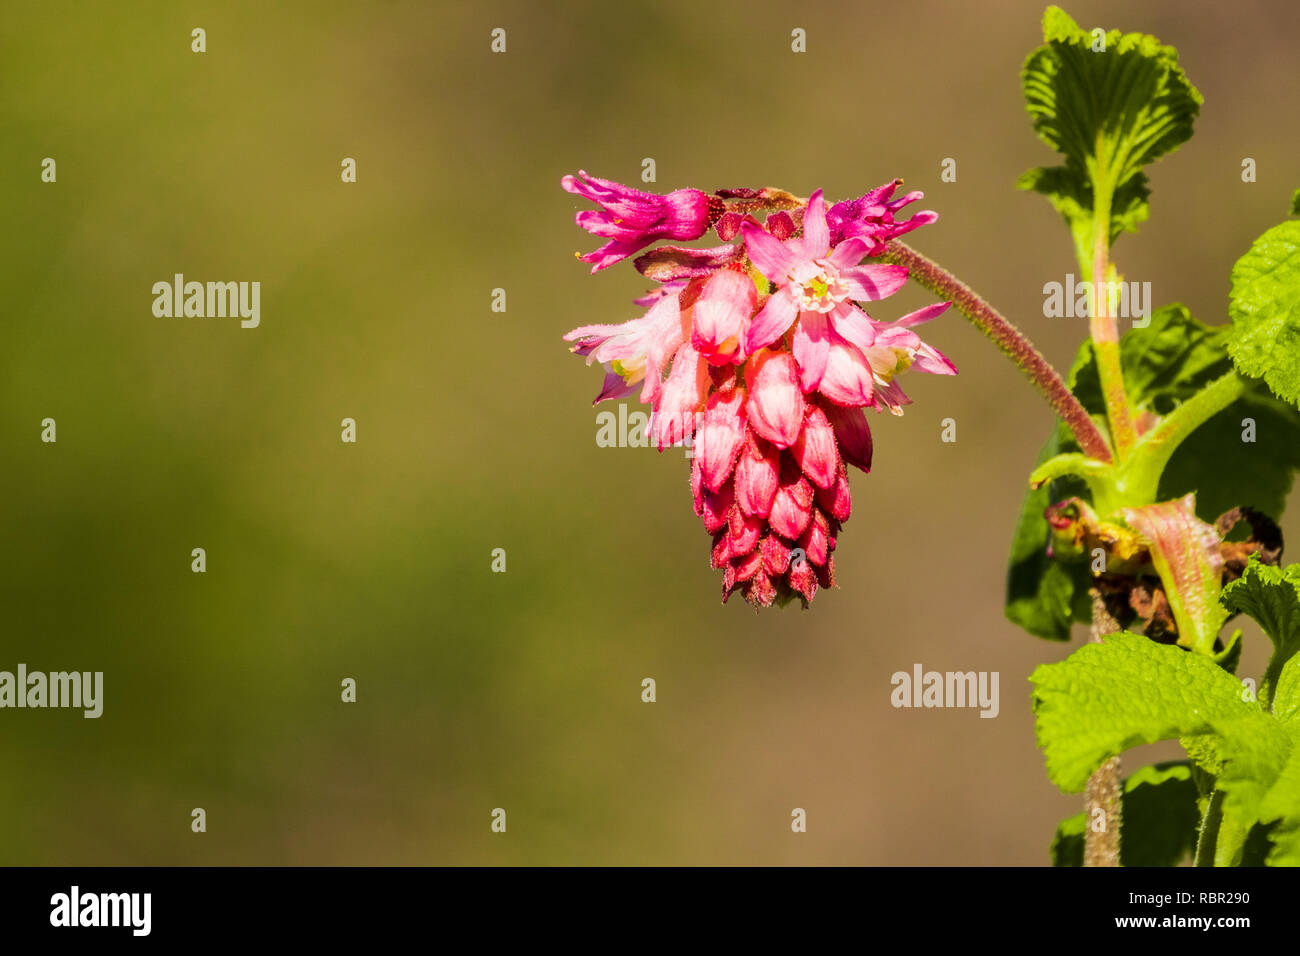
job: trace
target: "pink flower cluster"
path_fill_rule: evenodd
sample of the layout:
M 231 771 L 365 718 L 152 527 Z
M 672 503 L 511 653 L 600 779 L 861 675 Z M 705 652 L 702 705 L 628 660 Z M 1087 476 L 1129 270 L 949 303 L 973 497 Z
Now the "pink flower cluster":
M 678 444 L 693 444 L 691 482 L 696 510 L 713 539 L 712 564 L 723 572 L 723 601 L 738 589 L 749 603 L 763 607 L 798 596 L 807 604 L 819 588 L 834 585 L 833 549 L 851 507 L 846 465 L 871 470 L 872 439 L 864 408 L 900 413 L 909 400 L 896 380 L 907 369 L 955 375 L 954 365 L 911 329 L 943 312 L 950 303 L 937 303 L 888 324 L 872 318 L 857 304 L 882 300 L 906 284 L 906 267 L 862 261 L 882 253 L 890 240 L 938 217 L 927 211 L 897 223 L 893 213 L 922 194 L 890 200 L 898 181 L 828 209 L 819 189 L 805 203 L 780 190 L 724 189 L 711 196 L 687 188 L 660 197 L 582 173 L 562 179 L 564 189 L 596 202 L 602 209 L 577 213 L 577 223 L 608 243 L 582 259 L 598 271 L 663 239 L 693 240 L 713 229 L 724 244 L 706 249 L 661 245 L 635 259 L 637 269 L 661 284 L 636 302 L 648 309 L 642 317 L 619 324 L 582 326 L 565 335 L 576 353 L 603 365 L 607 375 L 596 402 L 630 395 L 640 385 L 640 401 L 651 405 L 650 438 L 659 449 Z

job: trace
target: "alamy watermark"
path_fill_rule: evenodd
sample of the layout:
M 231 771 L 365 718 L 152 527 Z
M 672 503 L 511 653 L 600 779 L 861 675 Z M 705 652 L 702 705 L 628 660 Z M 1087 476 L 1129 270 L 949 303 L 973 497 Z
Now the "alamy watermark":
M 1112 317 L 1131 319 L 1133 328 L 1145 328 L 1150 325 L 1152 297 L 1150 282 L 1125 281 L 1097 283 L 1082 281 L 1077 282 L 1073 273 L 1066 275 L 1064 284 L 1053 280 L 1043 285 L 1044 300 L 1043 315 L 1049 318 L 1091 318 L 1094 296 L 1099 296 L 1106 306 L 1106 314 Z
M 260 323 L 260 281 L 214 282 L 185 281 L 183 273 L 176 273 L 170 282 L 162 279 L 151 286 L 154 299 L 152 310 L 156 317 L 178 317 L 215 318 L 238 317 L 242 328 L 256 328 Z
M 18 663 L 16 672 L 0 671 L 0 708 L 62 708 L 83 709 L 85 718 L 99 718 L 103 709 L 103 672 L 29 672 L 25 663 Z
M 625 447 L 648 448 L 655 444 L 656 428 L 653 414 L 636 409 L 630 410 L 625 403 L 618 403 L 617 412 L 607 409 L 596 412 L 596 443 L 598 447 Z M 694 457 L 696 449 L 696 437 L 705 418 L 705 412 L 692 412 L 670 417 L 664 424 L 665 447 L 682 447 L 687 458 Z
M 151 893 L 83 893 L 78 885 L 71 885 L 69 893 L 57 893 L 51 896 L 50 925 L 57 928 L 96 927 L 130 927 L 134 936 L 148 936 L 151 931 Z
M 911 673 L 900 671 L 891 676 L 891 705 L 896 708 L 980 708 L 980 718 L 995 718 L 999 712 L 999 672 L 949 672 L 923 671 L 922 664 L 916 663 Z

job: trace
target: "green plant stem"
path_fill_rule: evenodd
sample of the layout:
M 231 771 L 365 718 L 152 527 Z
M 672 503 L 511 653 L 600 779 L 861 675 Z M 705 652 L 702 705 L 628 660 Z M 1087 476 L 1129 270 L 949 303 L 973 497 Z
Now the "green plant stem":
M 1211 794 L 1200 827 L 1193 865 L 1200 867 L 1211 867 L 1215 865 L 1215 856 L 1222 816 L 1224 797 L 1223 791 L 1215 789 Z
M 1097 361 L 1098 373 L 1117 459 L 1122 462 L 1133 448 L 1137 437 L 1123 377 L 1117 324 L 1114 316 L 1109 314 L 1109 296 L 1105 290 L 1110 278 L 1109 248 L 1110 242 L 1110 214 L 1113 189 L 1109 184 L 1094 181 L 1093 253 L 1090 272 L 1091 286 L 1090 333 Z M 1102 154 L 1105 144 L 1100 131 L 1097 138 L 1098 164 L 1102 169 Z
M 1140 479 L 1149 484 L 1153 497 L 1160 476 L 1173 452 L 1197 429 L 1214 416 L 1228 407 L 1244 394 L 1245 382 L 1234 369 L 1211 383 L 1162 419 L 1155 429 L 1140 440 L 1142 457 L 1141 468 L 1132 470 L 1141 472 Z
M 907 266 L 910 278 L 943 298 L 950 299 L 961 313 L 998 346 L 1037 387 L 1060 418 L 1065 422 L 1088 457 L 1104 462 L 1112 461 L 1111 450 L 1100 430 L 1057 371 L 1018 329 L 970 288 L 937 263 L 898 240 L 889 243 L 881 257 L 884 261 Z

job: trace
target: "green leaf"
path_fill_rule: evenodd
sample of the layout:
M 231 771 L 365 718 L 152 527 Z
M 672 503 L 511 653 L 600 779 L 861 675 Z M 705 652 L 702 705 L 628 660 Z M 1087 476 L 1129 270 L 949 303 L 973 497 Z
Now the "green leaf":
M 1082 867 L 1083 863 L 1086 837 L 1087 817 L 1083 811 L 1061 821 L 1058 826 L 1049 849 L 1050 858 L 1054 867 Z M 1121 842 L 1121 854 L 1124 846 Z
M 1048 775 L 1064 792 L 1081 792 L 1091 772 L 1108 758 L 1139 744 L 1211 732 L 1211 721 L 1264 716 L 1256 704 L 1242 701 L 1240 683 L 1206 657 L 1130 633 L 1120 633 L 1079 649 L 1062 662 L 1039 666 L 1032 676 L 1038 742 L 1045 752 Z
M 1300 866 L 1300 741 L 1293 748 L 1287 764 L 1263 798 L 1260 805 L 1260 822 L 1268 823 L 1276 821 L 1270 830 L 1269 837 L 1275 847 L 1266 860 L 1270 866 Z
M 1297 189 L 1292 198 L 1290 211 L 1291 215 L 1300 215 L 1300 189 Z
M 1300 647 L 1300 564 L 1289 565 L 1285 569 L 1263 565 L 1256 559 L 1252 559 L 1239 579 L 1225 587 L 1221 599 L 1224 606 L 1233 613 L 1245 613 L 1256 621 L 1274 643 L 1274 653 L 1265 673 L 1261 688 L 1261 700 L 1271 705 L 1272 712 L 1281 720 L 1290 721 L 1300 712 L 1300 661 L 1295 656 Z M 1298 663 L 1294 668 L 1289 665 L 1294 660 Z
M 1283 823 L 1269 837 L 1288 842 L 1292 826 L 1300 823 L 1300 749 L 1296 745 L 1300 726 L 1285 724 L 1258 711 L 1249 716 L 1213 721 L 1224 766 L 1216 782 L 1225 795 L 1222 820 L 1215 858 L 1216 865 L 1238 865 L 1249 833 L 1256 824 Z
M 1188 140 L 1203 99 L 1179 66 L 1177 51 L 1149 35 L 1111 31 L 1104 35 L 1104 51 L 1092 32 L 1081 29 L 1063 10 L 1051 5 L 1043 16 L 1044 45 L 1029 55 L 1022 70 L 1022 87 L 1035 131 L 1046 144 L 1064 155 L 1064 166 L 1035 169 L 1022 176 L 1018 186 L 1045 194 L 1070 225 L 1081 262 L 1089 262 L 1094 236 L 1094 212 L 1099 208 L 1109 209 L 1109 242 L 1125 231 L 1134 231 L 1147 216 L 1149 191 L 1143 168 Z
M 1121 802 L 1123 837 L 1121 841 L 1121 865 L 1132 867 L 1174 867 L 1193 851 L 1200 816 L 1197 787 L 1193 781 L 1191 768 L 1185 761 L 1179 761 L 1144 767 L 1124 780 Z M 1059 825 L 1051 847 L 1053 866 L 1082 866 L 1087 818 L 1082 812 L 1065 820 Z
M 1069 640 L 1072 622 L 1089 620 L 1091 612 L 1088 596 L 1089 574 L 1086 562 L 1080 559 L 1064 562 L 1048 557 L 1050 530 L 1043 513 L 1052 502 L 1086 491 L 1078 479 L 1064 479 L 1027 492 L 1016 528 L 1007 575 L 1005 614 L 1007 618 L 1035 636 L 1053 640 Z M 1068 439 L 1068 432 L 1063 425 L 1057 425 L 1039 457 L 1039 464 L 1057 455 Z
M 1232 332 L 1228 345 L 1230 355 L 1243 375 L 1264 380 L 1276 395 L 1300 407 L 1300 222 L 1289 221 L 1264 232 L 1232 268 L 1229 313 L 1233 321 Z

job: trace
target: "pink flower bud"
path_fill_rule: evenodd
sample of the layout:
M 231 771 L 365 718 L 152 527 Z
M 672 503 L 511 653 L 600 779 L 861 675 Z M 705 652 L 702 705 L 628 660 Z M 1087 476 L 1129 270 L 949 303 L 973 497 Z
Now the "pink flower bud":
M 847 464 L 852 464 L 866 473 L 870 473 L 873 451 L 873 444 L 871 432 L 864 411 L 860 408 L 847 408 L 826 401 L 822 406 L 833 429 L 838 445 L 840 455 Z
M 849 485 L 845 471 L 841 466 L 835 484 L 829 489 L 818 489 L 816 495 L 818 506 L 838 522 L 846 521 L 851 514 L 851 501 Z
M 696 460 L 699 464 L 703 483 L 710 491 L 716 491 L 730 476 L 746 436 L 743 414 L 745 399 L 744 389 L 732 389 L 726 392 L 716 392 L 708 398 L 705 412 L 696 435 L 694 447 Z
M 693 308 L 692 346 L 713 364 L 737 364 L 744 359 L 744 338 L 749 320 L 755 309 L 757 294 L 754 284 L 747 275 L 728 269 L 724 269 L 715 273 L 708 281 Z
M 820 488 L 829 488 L 834 484 L 839 466 L 839 456 L 833 431 L 825 413 L 819 407 L 811 406 L 805 419 L 804 427 L 791 451 L 806 476 Z
M 746 381 L 749 387 L 748 419 L 751 427 L 757 434 L 783 449 L 792 446 L 802 430 L 805 404 L 798 380 L 798 370 L 794 357 L 790 353 L 763 350 L 749 359 L 746 364 Z
M 820 509 L 814 509 L 812 519 L 799 540 L 798 546 L 804 550 L 806 559 L 815 565 L 821 566 L 827 562 L 830 550 L 829 527 L 826 517 Z
M 744 514 L 767 518 L 778 487 L 780 454 L 776 449 L 751 433 L 737 461 L 735 469 L 735 485 L 737 502 Z
M 817 574 L 812 564 L 807 561 L 797 562 L 792 566 L 787 578 L 790 587 L 807 601 L 811 601 L 815 595 L 818 587 Z
M 744 516 L 738 508 L 733 507 L 729 517 L 727 535 L 729 552 L 732 557 L 744 556 L 758 548 L 760 534 L 766 523 L 762 518 Z
M 773 530 L 788 540 L 797 540 L 810 520 L 814 496 L 813 487 L 799 472 L 797 465 L 791 459 L 783 458 L 779 485 L 768 520 Z
M 702 496 L 701 516 L 707 531 L 711 534 L 715 533 L 727 523 L 728 516 L 734 505 L 734 498 L 733 487 L 731 483 L 727 483 L 716 493 L 705 491 Z
M 700 190 L 683 189 L 664 195 L 646 193 L 612 181 L 601 179 L 580 171 L 578 177 L 566 176 L 561 179 L 562 189 L 598 204 L 602 209 L 579 212 L 575 218 L 577 224 L 595 236 L 609 240 L 603 247 L 578 258 L 593 264 L 593 273 L 632 255 L 659 239 L 693 240 L 703 235 L 710 224 L 710 198 Z
M 708 389 L 709 379 L 707 364 L 689 343 L 684 343 L 673 358 L 671 370 L 654 408 L 653 433 L 658 449 L 686 440 L 694 433 L 695 414 L 703 408 Z
M 770 576 L 782 576 L 788 570 L 791 560 L 791 549 L 773 535 L 767 535 L 761 541 L 759 550 L 763 560 L 763 566 Z
M 786 240 L 793 236 L 796 230 L 796 226 L 792 217 L 786 211 L 779 211 L 767 217 L 766 228 L 777 240 Z

